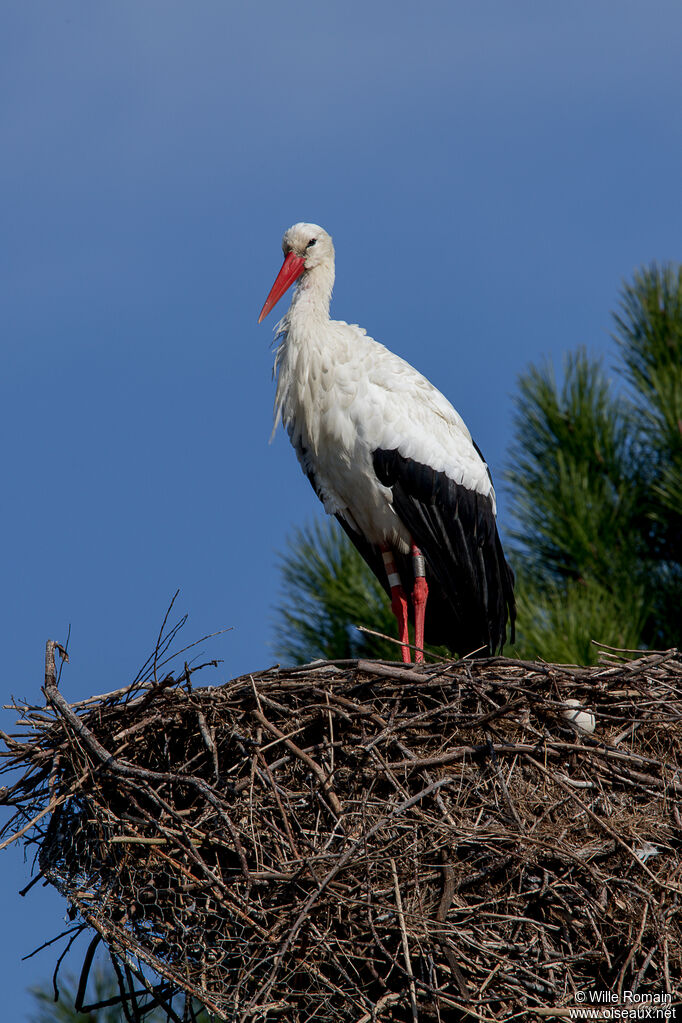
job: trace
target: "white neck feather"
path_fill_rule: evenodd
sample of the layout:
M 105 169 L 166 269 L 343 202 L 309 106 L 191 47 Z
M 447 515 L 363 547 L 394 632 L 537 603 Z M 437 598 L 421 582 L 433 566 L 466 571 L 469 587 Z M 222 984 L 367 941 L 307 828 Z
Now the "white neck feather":
M 324 348 L 330 322 L 329 309 L 334 279 L 334 265 L 332 260 L 310 268 L 300 278 L 287 313 L 278 325 L 278 336 L 281 340 L 276 352 L 273 372 L 277 378 L 273 431 L 273 436 L 280 417 L 291 435 L 292 424 L 301 410 L 306 404 L 309 360 L 316 349 Z
M 329 310 L 335 275 L 333 261 L 320 264 L 304 272 L 296 287 L 290 307 L 284 319 L 283 325 L 286 332 L 296 335 L 307 334 L 311 328 L 318 327 L 329 320 Z

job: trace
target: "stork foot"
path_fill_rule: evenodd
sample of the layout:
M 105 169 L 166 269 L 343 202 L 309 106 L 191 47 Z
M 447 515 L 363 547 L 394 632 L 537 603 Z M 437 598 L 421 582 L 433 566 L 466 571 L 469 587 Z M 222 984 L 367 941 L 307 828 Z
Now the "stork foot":
M 391 592 L 391 605 L 393 613 L 396 618 L 398 629 L 398 637 L 401 644 L 402 659 L 404 663 L 411 663 L 411 655 L 409 643 L 407 603 L 406 596 L 397 571 L 392 551 L 388 548 L 382 548 L 382 554 Z
M 423 555 L 417 546 L 412 543 L 411 548 L 412 561 L 415 579 L 412 595 L 415 617 L 415 663 L 423 663 L 424 659 L 423 647 L 424 641 L 424 632 L 425 612 L 428 595 L 428 586 L 425 576 L 425 563 Z
M 412 595 L 415 612 L 415 663 L 424 663 L 423 643 L 424 645 L 424 631 L 425 611 L 428 594 L 428 585 L 424 577 L 416 577 Z
M 397 622 L 398 628 L 398 635 L 401 645 L 402 659 L 404 663 L 411 663 L 411 653 L 409 644 L 407 602 L 406 596 L 401 584 L 395 587 L 391 587 L 392 599 L 391 606 Z

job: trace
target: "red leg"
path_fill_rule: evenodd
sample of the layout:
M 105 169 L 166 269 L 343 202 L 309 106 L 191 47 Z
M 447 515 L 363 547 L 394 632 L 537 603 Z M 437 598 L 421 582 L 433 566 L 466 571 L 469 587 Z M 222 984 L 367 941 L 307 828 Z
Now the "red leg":
M 425 562 L 420 550 L 412 542 L 411 551 L 415 580 L 412 596 L 415 614 L 415 644 L 416 648 L 415 662 L 421 664 L 424 660 L 423 648 L 424 640 L 424 630 L 425 612 L 428 593 L 428 585 L 425 578 Z
M 402 645 L 402 659 L 404 663 L 411 663 L 411 657 L 409 645 L 407 606 L 406 597 L 396 567 L 392 551 L 387 547 L 382 547 L 383 559 L 391 591 L 391 606 L 397 621 L 399 641 Z

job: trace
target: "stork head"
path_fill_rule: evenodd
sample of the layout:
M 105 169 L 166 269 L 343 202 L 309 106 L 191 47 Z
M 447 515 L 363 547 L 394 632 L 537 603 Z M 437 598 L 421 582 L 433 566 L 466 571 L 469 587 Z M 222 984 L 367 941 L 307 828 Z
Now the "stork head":
M 333 264 L 334 256 L 334 249 L 331 237 L 324 229 L 317 225 L 308 223 L 297 223 L 288 229 L 283 237 L 282 246 L 284 254 L 284 262 L 261 311 L 258 321 L 260 323 L 288 289 L 303 273 L 323 264 Z

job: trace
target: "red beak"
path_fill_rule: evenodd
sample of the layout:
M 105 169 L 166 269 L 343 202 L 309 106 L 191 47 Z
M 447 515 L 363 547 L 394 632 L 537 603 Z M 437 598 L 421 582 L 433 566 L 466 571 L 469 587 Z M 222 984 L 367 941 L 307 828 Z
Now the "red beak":
M 260 324 L 286 291 L 298 278 L 303 272 L 305 268 L 305 258 L 297 255 L 290 251 L 285 257 L 283 264 L 262 308 L 258 320 Z

